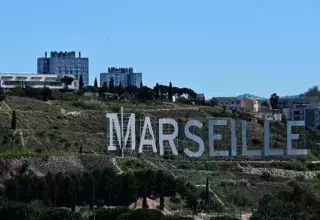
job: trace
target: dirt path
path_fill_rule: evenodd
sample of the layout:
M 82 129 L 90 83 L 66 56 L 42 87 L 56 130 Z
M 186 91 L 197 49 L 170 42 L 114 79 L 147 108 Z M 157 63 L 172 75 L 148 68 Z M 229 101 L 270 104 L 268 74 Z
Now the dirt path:
M 117 168 L 118 172 L 118 174 L 122 174 L 123 172 L 119 166 L 116 160 L 116 158 L 112 158 L 113 165 Z

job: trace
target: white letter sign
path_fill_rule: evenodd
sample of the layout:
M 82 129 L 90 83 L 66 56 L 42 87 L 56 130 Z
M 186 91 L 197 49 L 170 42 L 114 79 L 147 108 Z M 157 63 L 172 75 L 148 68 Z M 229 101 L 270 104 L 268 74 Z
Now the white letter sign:
M 164 140 L 168 140 L 173 153 L 173 155 L 178 155 L 178 153 L 173 140 L 178 136 L 178 126 L 177 122 L 173 119 L 159 119 L 159 139 L 160 151 L 160 155 L 164 155 L 164 147 L 163 142 Z M 165 124 L 169 124 L 173 125 L 174 129 L 173 133 L 171 134 L 163 134 L 163 125 Z
M 141 136 L 141 138 L 139 148 L 139 153 L 142 153 L 143 151 L 143 146 L 145 145 L 152 146 L 154 154 L 155 153 L 157 153 L 156 142 L 155 144 L 155 139 L 153 131 L 151 124 L 150 117 L 145 117 L 144 125 L 143 126 L 143 130 Z M 147 129 L 149 129 L 149 132 L 152 138 L 153 139 L 145 139 Z
M 292 127 L 295 126 L 305 126 L 305 122 L 303 121 L 287 121 L 287 155 L 292 155 L 296 156 L 299 155 L 307 155 L 308 152 L 307 149 L 293 149 L 292 144 L 292 140 L 298 140 L 299 138 L 299 134 L 292 134 Z
M 261 150 L 247 150 L 247 145 L 246 140 L 247 136 L 246 132 L 247 134 L 247 122 L 244 120 L 242 120 L 242 155 L 245 156 L 261 156 Z
M 203 155 L 204 151 L 204 143 L 203 141 L 200 137 L 193 134 L 189 131 L 190 127 L 192 126 L 196 126 L 200 128 L 201 129 L 203 125 L 200 121 L 196 120 L 192 120 L 188 121 L 184 128 L 185 134 L 189 139 L 194 141 L 195 142 L 199 144 L 199 148 L 197 152 L 194 152 L 190 151 L 187 147 L 184 151 L 185 154 L 189 157 L 200 157 Z
M 210 156 L 221 156 L 228 157 L 229 155 L 229 151 L 215 151 L 214 148 L 214 140 L 220 140 L 222 139 L 222 135 L 220 134 L 215 134 L 214 131 L 214 126 L 217 125 L 222 125 L 226 126 L 227 124 L 227 120 L 210 120 L 209 123 L 209 140 Z

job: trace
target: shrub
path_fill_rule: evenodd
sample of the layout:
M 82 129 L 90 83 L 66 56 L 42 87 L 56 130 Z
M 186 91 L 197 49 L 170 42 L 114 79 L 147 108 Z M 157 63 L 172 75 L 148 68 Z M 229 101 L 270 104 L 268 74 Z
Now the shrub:
M 253 138 L 252 140 L 252 144 L 256 145 L 260 145 L 261 144 L 261 140 L 258 138 Z
M 239 220 L 239 218 L 227 216 L 220 216 L 218 217 L 213 217 L 209 219 L 211 220 Z
M 81 215 L 78 213 L 73 212 L 65 209 L 53 208 L 49 209 L 44 209 L 40 211 L 40 215 L 38 219 L 39 220 L 58 220 L 56 219 L 63 220 L 79 220 L 81 219 Z
M 236 181 L 232 180 L 222 180 L 220 183 L 221 186 L 236 186 L 237 185 Z
M 139 210 L 135 210 L 124 213 L 120 215 L 117 219 L 118 220 L 136 220 L 140 219 L 157 220 L 165 220 L 165 216 L 160 212 L 155 210 L 145 209 L 137 209 Z
M 73 106 L 79 108 L 91 110 L 103 110 L 103 106 L 101 102 L 94 100 L 87 101 L 79 100 L 81 101 L 76 101 L 72 103 Z
M 266 181 L 271 181 L 272 179 L 272 178 L 271 174 L 267 172 L 263 172 L 261 175 L 261 178 Z
M 285 142 L 285 139 L 281 136 L 277 135 L 276 137 L 275 135 L 275 141 L 280 142 Z
M 173 216 L 171 216 L 166 219 L 171 220 L 193 220 L 195 219 L 191 217 L 187 217 L 175 215 Z
M 20 168 L 19 171 L 20 174 L 24 174 L 27 170 L 29 166 L 28 162 L 26 161 L 25 161 Z
M 128 212 L 130 210 L 126 207 L 123 207 L 119 208 L 109 209 L 102 208 L 96 211 L 96 214 L 95 219 L 98 220 L 104 220 L 106 219 L 111 220 L 115 220 L 121 215 L 124 213 Z
M 320 173 L 319 174 L 318 172 L 317 177 L 320 181 Z
M 181 199 L 176 197 L 170 197 L 170 201 L 173 203 L 178 204 L 181 202 Z
M 309 170 L 314 170 L 319 171 L 320 169 L 320 163 L 308 163 L 307 167 L 308 167 Z
M 299 175 L 295 177 L 295 180 L 300 181 L 298 182 L 303 182 L 305 180 L 305 176 L 303 175 Z
M 34 208 L 29 205 L 23 203 L 13 202 L 9 202 L 0 207 L 0 219 L 22 220 L 29 220 L 38 219 L 38 213 Z

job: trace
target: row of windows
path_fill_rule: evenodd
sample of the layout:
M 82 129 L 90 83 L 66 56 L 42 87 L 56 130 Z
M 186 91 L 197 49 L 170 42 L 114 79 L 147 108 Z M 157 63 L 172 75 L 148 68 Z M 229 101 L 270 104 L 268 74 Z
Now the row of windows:
M 45 86 L 43 85 L 52 86 L 62 86 L 62 82 L 46 82 L 30 81 L 5 81 L 4 80 L 3 85 L 13 86 L 17 85 L 18 87 L 18 85 L 23 86 Z
M 224 102 L 223 101 L 219 102 L 220 104 L 221 105 L 225 105 L 223 104 L 228 105 L 229 105 L 229 102 L 228 101 Z M 236 103 L 238 106 L 240 103 L 240 101 L 236 101 L 235 103 L 235 101 L 231 101 L 230 104 L 233 105 Z

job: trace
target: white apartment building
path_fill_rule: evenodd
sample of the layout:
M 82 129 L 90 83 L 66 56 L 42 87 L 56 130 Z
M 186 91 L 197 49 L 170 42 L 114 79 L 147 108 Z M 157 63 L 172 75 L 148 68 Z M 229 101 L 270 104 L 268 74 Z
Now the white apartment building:
M 65 77 L 63 76 L 68 76 L 72 77 L 75 79 L 74 80 L 71 85 L 68 86 L 69 89 L 76 90 L 79 88 L 79 79 L 76 79 L 74 75 L 67 75 L 47 74 L 43 74 L 23 73 L 0 73 L 0 84 L 2 88 L 13 88 L 19 86 L 24 87 L 29 86 L 35 88 L 42 88 L 45 86 L 51 89 L 63 89 L 65 85 L 61 82 L 61 78 Z

